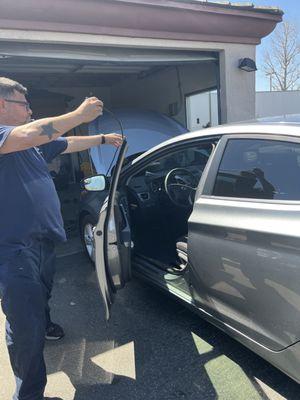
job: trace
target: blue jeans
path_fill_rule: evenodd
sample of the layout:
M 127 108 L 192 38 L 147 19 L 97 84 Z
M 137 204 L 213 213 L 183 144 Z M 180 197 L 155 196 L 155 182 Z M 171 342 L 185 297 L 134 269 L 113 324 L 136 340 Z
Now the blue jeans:
M 54 245 L 50 240 L 38 240 L 29 248 L 23 249 L 8 261 L 0 263 L 0 284 L 2 291 L 2 309 L 6 317 L 6 341 L 11 364 L 16 380 L 16 391 L 12 400 L 42 400 L 45 386 L 47 381 L 45 364 L 43 354 L 46 328 L 50 321 L 50 312 L 48 304 L 51 292 L 55 270 L 55 260 Z

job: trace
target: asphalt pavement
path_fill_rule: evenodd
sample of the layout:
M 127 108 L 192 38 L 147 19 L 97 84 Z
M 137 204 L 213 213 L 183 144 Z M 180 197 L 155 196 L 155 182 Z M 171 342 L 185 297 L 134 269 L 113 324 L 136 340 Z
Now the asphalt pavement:
M 119 292 L 112 310 L 112 317 L 109 323 L 105 323 L 94 270 L 83 254 L 75 254 L 58 259 L 56 280 L 52 302 L 52 319 L 62 325 L 66 332 L 66 338 L 56 342 L 47 342 L 45 352 L 48 375 L 48 382 L 46 392 L 47 396 L 59 396 L 65 400 L 212 400 L 218 399 L 227 400 L 285 399 L 300 400 L 300 386 L 268 363 L 216 328 L 152 287 L 135 279 Z M 15 386 L 8 360 L 4 341 L 4 316 L 0 313 L 0 400 L 10 400 Z

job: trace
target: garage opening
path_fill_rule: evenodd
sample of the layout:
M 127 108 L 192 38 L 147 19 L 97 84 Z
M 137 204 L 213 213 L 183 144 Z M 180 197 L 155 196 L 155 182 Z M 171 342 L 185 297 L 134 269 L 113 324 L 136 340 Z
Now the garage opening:
M 190 93 L 203 92 L 218 87 L 219 77 L 219 67 L 218 54 L 213 52 L 172 50 L 82 46 L 26 44 L 14 43 L 0 43 L 0 75 L 17 80 L 29 89 L 29 97 L 34 119 L 62 114 L 75 108 L 88 96 L 95 95 L 103 100 L 106 107 L 112 110 L 123 108 L 150 110 L 169 116 L 187 129 L 187 117 L 190 112 L 187 108 L 186 97 Z M 88 151 L 75 154 L 61 155 L 49 165 L 61 203 L 65 227 L 69 239 L 78 238 L 79 203 L 80 199 L 80 181 L 95 172 L 95 167 Z M 88 126 L 80 126 L 66 135 L 88 135 Z M 200 107 L 197 115 L 208 112 Z M 112 131 L 119 132 L 118 123 Z
M 218 97 L 218 93 L 217 88 L 213 88 L 197 93 L 190 94 L 186 98 L 187 125 L 188 131 L 193 131 L 208 127 L 215 126 L 219 124 L 219 116 Z

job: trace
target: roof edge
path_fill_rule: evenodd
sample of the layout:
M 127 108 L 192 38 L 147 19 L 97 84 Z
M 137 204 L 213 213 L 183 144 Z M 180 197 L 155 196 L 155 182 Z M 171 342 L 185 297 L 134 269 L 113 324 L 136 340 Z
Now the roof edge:
M 1 10 L 0 29 L 27 30 L 103 35 L 125 37 L 163 39 L 210 42 L 253 44 L 259 44 L 261 39 L 273 31 L 277 23 L 282 20 L 282 12 L 271 13 L 247 6 L 240 7 L 236 4 L 224 5 L 218 3 L 189 0 L 130 0 L 85 0 L 83 8 L 81 0 L 51 0 L 51 8 L 48 0 L 23 0 L 17 3 L 6 0 L 6 7 Z

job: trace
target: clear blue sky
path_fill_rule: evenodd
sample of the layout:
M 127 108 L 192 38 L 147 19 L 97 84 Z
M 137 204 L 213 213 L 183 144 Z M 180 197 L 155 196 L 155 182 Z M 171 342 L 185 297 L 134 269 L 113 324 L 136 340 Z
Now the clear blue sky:
M 294 23 L 298 29 L 300 37 L 300 0 L 250 0 L 253 4 L 261 6 L 275 6 L 283 10 L 284 14 L 283 19 L 290 22 Z M 260 91 L 263 90 L 269 90 L 269 81 L 264 75 L 261 71 L 262 62 L 263 58 L 264 51 L 269 48 L 270 44 L 270 39 L 273 35 L 271 34 L 263 39 L 261 45 L 257 46 L 257 59 L 256 61 L 258 70 L 256 73 L 256 89 Z

